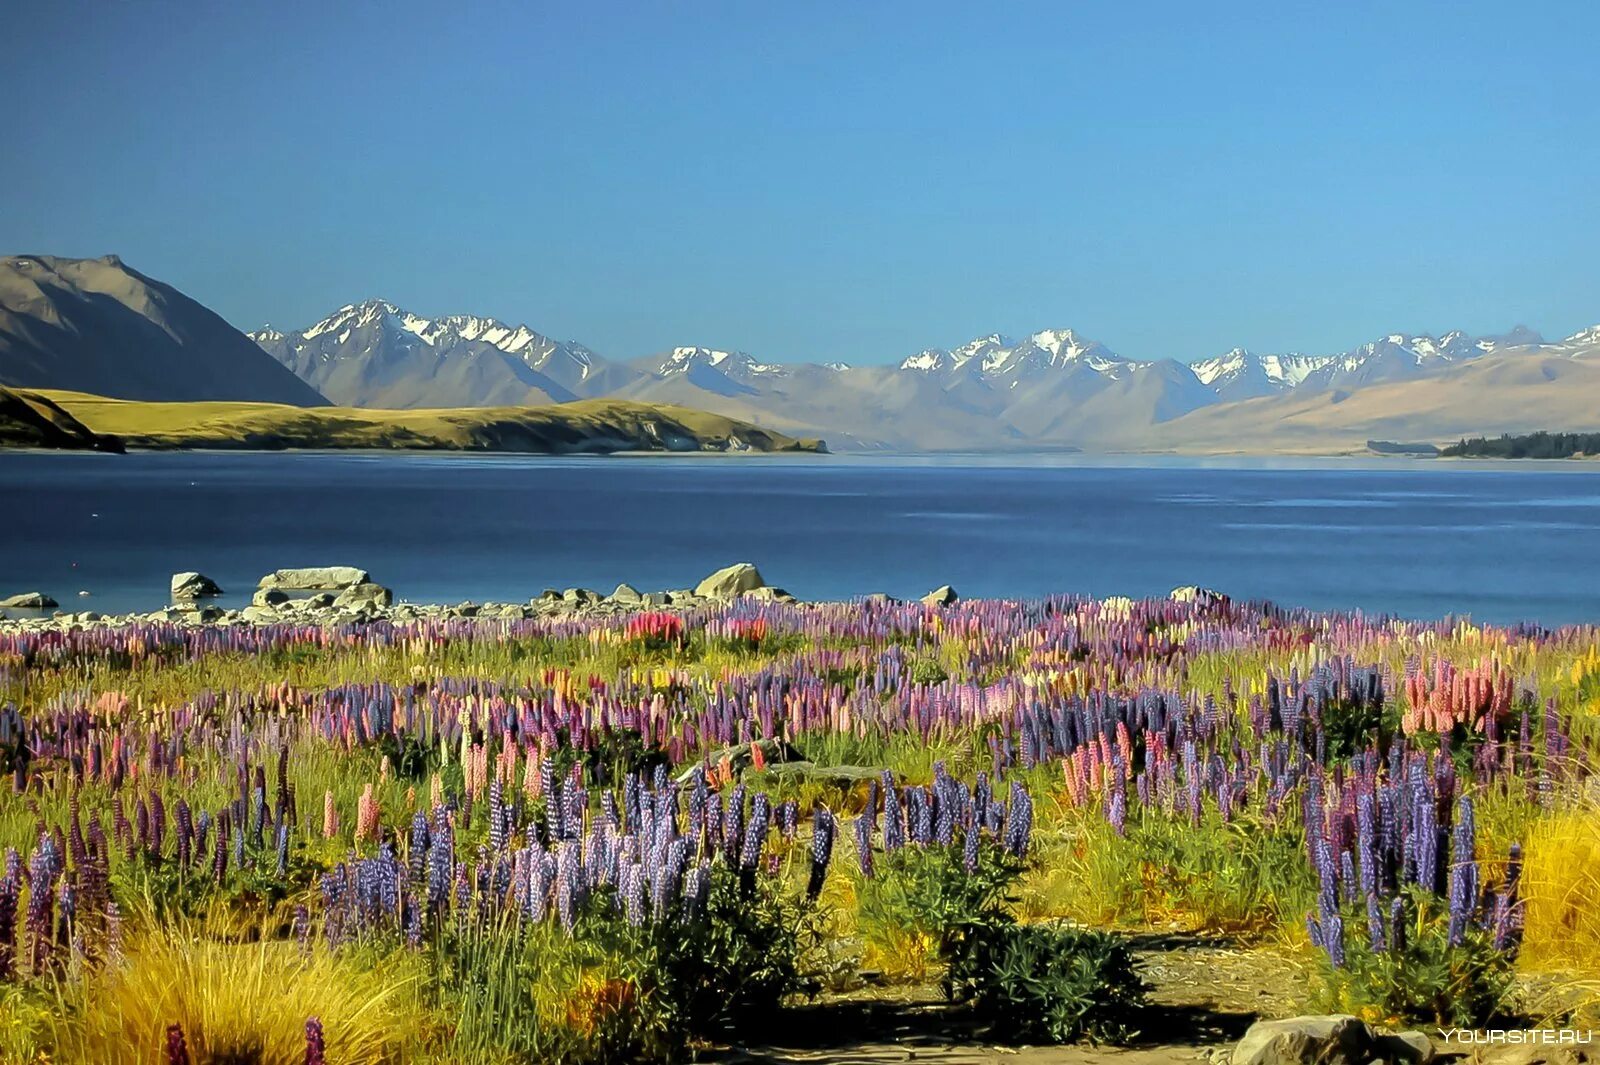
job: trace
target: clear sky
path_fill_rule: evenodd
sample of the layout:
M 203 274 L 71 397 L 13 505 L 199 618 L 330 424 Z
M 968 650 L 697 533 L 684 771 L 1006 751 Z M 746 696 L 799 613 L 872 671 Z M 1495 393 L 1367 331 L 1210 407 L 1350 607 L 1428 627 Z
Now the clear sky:
M 421 314 L 468 312 L 498 316 L 624 359 L 683 343 L 738 348 L 772 360 L 885 361 L 986 333 L 1070 326 L 1128 356 L 1198 358 L 1227 349 L 1338 351 L 1391 331 L 1499 331 L 1523 321 L 1554 337 L 1600 322 L 1600 4 L 1570 3 L 828 3 L 206 3 L 9 4 L 0 31 L 0 58 L 9 106 L 0 144 L 0 252 L 111 253 L 199 298 L 239 326 L 303 327 L 343 304 L 379 294 Z

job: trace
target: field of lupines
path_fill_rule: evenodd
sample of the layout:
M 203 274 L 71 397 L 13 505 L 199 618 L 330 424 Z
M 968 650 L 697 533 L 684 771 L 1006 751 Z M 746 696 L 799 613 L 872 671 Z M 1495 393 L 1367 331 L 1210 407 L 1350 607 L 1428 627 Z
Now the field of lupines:
M 1302 962 L 1307 1007 L 1356 1012 L 1377 1022 L 1473 1024 L 1596 1010 L 1600 991 L 1581 977 L 1600 970 L 1600 628 L 1497 628 L 1298 611 L 1201 595 L 1190 600 L 791 604 L 745 602 L 688 614 L 642 613 L 620 620 L 447 620 L 341 628 L 145 625 L 60 632 L 0 631 L 0 766 L 12 782 L 0 801 L 0 1057 L 8 1061 L 288 1062 L 673 1060 L 748 1034 L 789 1004 L 864 980 L 938 984 L 956 1014 L 1026 1042 L 1122 1039 L 1152 1020 L 1125 931 L 1191 928 L 1269 944 Z

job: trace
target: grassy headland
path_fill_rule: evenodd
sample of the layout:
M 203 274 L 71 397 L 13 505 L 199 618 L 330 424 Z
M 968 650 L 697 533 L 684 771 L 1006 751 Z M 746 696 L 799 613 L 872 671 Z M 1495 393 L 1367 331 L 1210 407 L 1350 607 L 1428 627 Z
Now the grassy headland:
M 97 435 L 49 398 L 33 391 L 0 387 L 0 447 L 26 448 L 123 450 L 117 439 Z
M 490 451 L 560 454 L 631 451 L 714 452 L 826 451 L 822 441 L 797 439 L 741 421 L 688 408 L 611 400 L 593 400 L 543 407 L 525 407 L 387 410 L 344 408 L 307 408 L 255 402 L 155 402 L 123 400 L 69 391 L 41 391 L 35 394 L 94 433 L 112 435 L 132 449 L 380 449 Z

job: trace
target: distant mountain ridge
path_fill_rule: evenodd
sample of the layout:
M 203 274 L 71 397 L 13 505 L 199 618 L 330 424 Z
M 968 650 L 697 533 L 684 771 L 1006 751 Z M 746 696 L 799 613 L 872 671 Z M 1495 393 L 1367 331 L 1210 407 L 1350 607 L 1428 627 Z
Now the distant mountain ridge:
M 1500 335 L 1394 333 L 1339 354 L 1256 353 L 1240 348 L 1196 362 L 1130 359 L 1070 328 L 1046 329 L 1018 339 L 990 333 L 949 349 L 931 348 L 881 364 L 775 363 L 730 349 L 685 345 L 629 361 L 610 360 L 579 342 L 552 338 L 529 326 L 476 315 L 421 316 L 382 299 L 346 305 L 309 327 L 290 331 L 267 327 L 245 335 L 181 292 L 132 270 L 112 255 L 98 260 L 16 255 L 0 261 L 0 385 L 65 389 L 152 400 L 236 400 L 386 408 L 525 407 L 603 398 L 695 408 L 797 437 L 824 437 L 837 448 L 915 450 L 1309 450 L 1356 447 L 1370 439 L 1447 440 L 1486 433 L 1600 429 L 1600 324 L 1553 342 L 1522 326 Z
M 887 365 L 853 366 L 838 362 L 769 363 L 744 352 L 686 345 L 626 362 L 612 362 L 580 344 L 550 340 L 527 326 L 468 316 L 427 319 L 378 300 L 350 306 L 301 333 L 251 333 L 264 348 L 336 401 L 356 405 L 416 406 L 515 402 L 520 393 L 559 401 L 602 395 L 699 407 L 792 432 L 825 435 L 839 446 L 906 448 L 985 448 L 1137 446 L 1141 434 L 1198 411 L 1233 402 L 1422 380 L 1474 359 L 1515 354 L 1581 357 L 1600 352 L 1600 325 L 1553 344 L 1525 326 L 1493 336 L 1392 334 L 1339 354 L 1255 353 L 1241 348 L 1197 362 L 1129 359 L 1070 328 L 1040 330 L 1017 341 L 997 332 L 949 349 L 929 348 Z
M 257 400 L 304 406 L 326 405 L 327 401 L 314 388 L 263 353 L 257 345 L 210 310 L 174 288 L 135 271 L 114 255 L 96 259 L 72 259 L 41 255 L 16 255 L 0 258 L 0 385 L 87 391 L 133 399 L 209 400 Z
M 270 355 L 336 402 L 346 405 L 390 408 L 531 405 L 596 397 L 617 390 L 638 375 L 579 344 L 553 340 L 523 325 L 512 326 L 492 318 L 464 315 L 427 319 L 379 299 L 345 306 L 307 329 L 287 333 L 267 327 L 248 334 Z

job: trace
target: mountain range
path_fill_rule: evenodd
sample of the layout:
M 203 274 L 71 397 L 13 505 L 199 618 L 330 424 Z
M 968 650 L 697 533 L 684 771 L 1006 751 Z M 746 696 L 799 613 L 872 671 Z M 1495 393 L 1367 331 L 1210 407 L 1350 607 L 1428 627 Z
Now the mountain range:
M 1511 422 L 1513 428 L 1540 428 L 1559 415 L 1562 428 L 1586 428 L 1600 417 L 1573 403 L 1568 380 L 1546 397 L 1516 391 L 1529 405 L 1509 408 L 1492 395 L 1422 387 L 1473 363 L 1600 357 L 1600 325 L 1553 343 L 1522 325 L 1502 335 L 1395 333 L 1339 354 L 1256 353 L 1240 348 L 1198 361 L 1128 359 L 1071 329 L 1042 330 L 1018 340 L 994 333 L 950 349 L 928 349 L 884 365 L 764 362 L 746 353 L 688 345 L 631 361 L 612 361 L 576 342 L 553 340 L 528 327 L 470 315 L 426 319 L 380 299 L 347 306 L 306 329 L 288 333 L 268 328 L 250 334 L 266 351 L 337 403 L 360 406 L 484 405 L 611 396 L 701 408 L 789 432 L 826 436 L 836 448 L 977 449 L 1055 447 L 1090 449 L 1185 448 L 1203 437 L 1209 450 L 1229 450 L 1215 426 L 1229 424 L 1235 409 L 1257 420 L 1304 415 L 1306 402 L 1336 406 L 1365 389 L 1414 385 L 1418 403 L 1435 406 L 1445 393 L 1455 406 L 1413 426 L 1397 414 L 1378 418 L 1321 417 L 1299 446 L 1361 447 L 1370 431 L 1445 438 Z M 1387 411 L 1404 411 L 1404 399 L 1388 401 Z M 1600 393 L 1584 394 L 1599 409 Z
M 1210 358 L 1135 360 L 1070 329 L 1046 329 L 1016 340 L 994 333 L 948 349 L 932 348 L 875 365 L 767 362 L 743 352 L 684 345 L 634 360 L 611 360 L 578 342 L 553 339 L 528 326 L 475 315 L 424 317 L 382 299 L 350 304 L 305 329 L 240 332 L 198 302 L 109 256 L 95 260 L 23 255 L 0 259 L 0 385 L 88 392 L 127 399 L 259 401 L 294 405 L 390 408 L 523 407 L 606 398 L 700 409 L 797 437 L 824 437 L 834 449 L 1330 452 L 1362 450 L 1369 439 L 1433 442 L 1503 431 L 1600 429 L 1600 325 L 1553 342 L 1522 326 L 1500 335 L 1395 333 L 1337 354 L 1257 353 L 1238 348 Z

